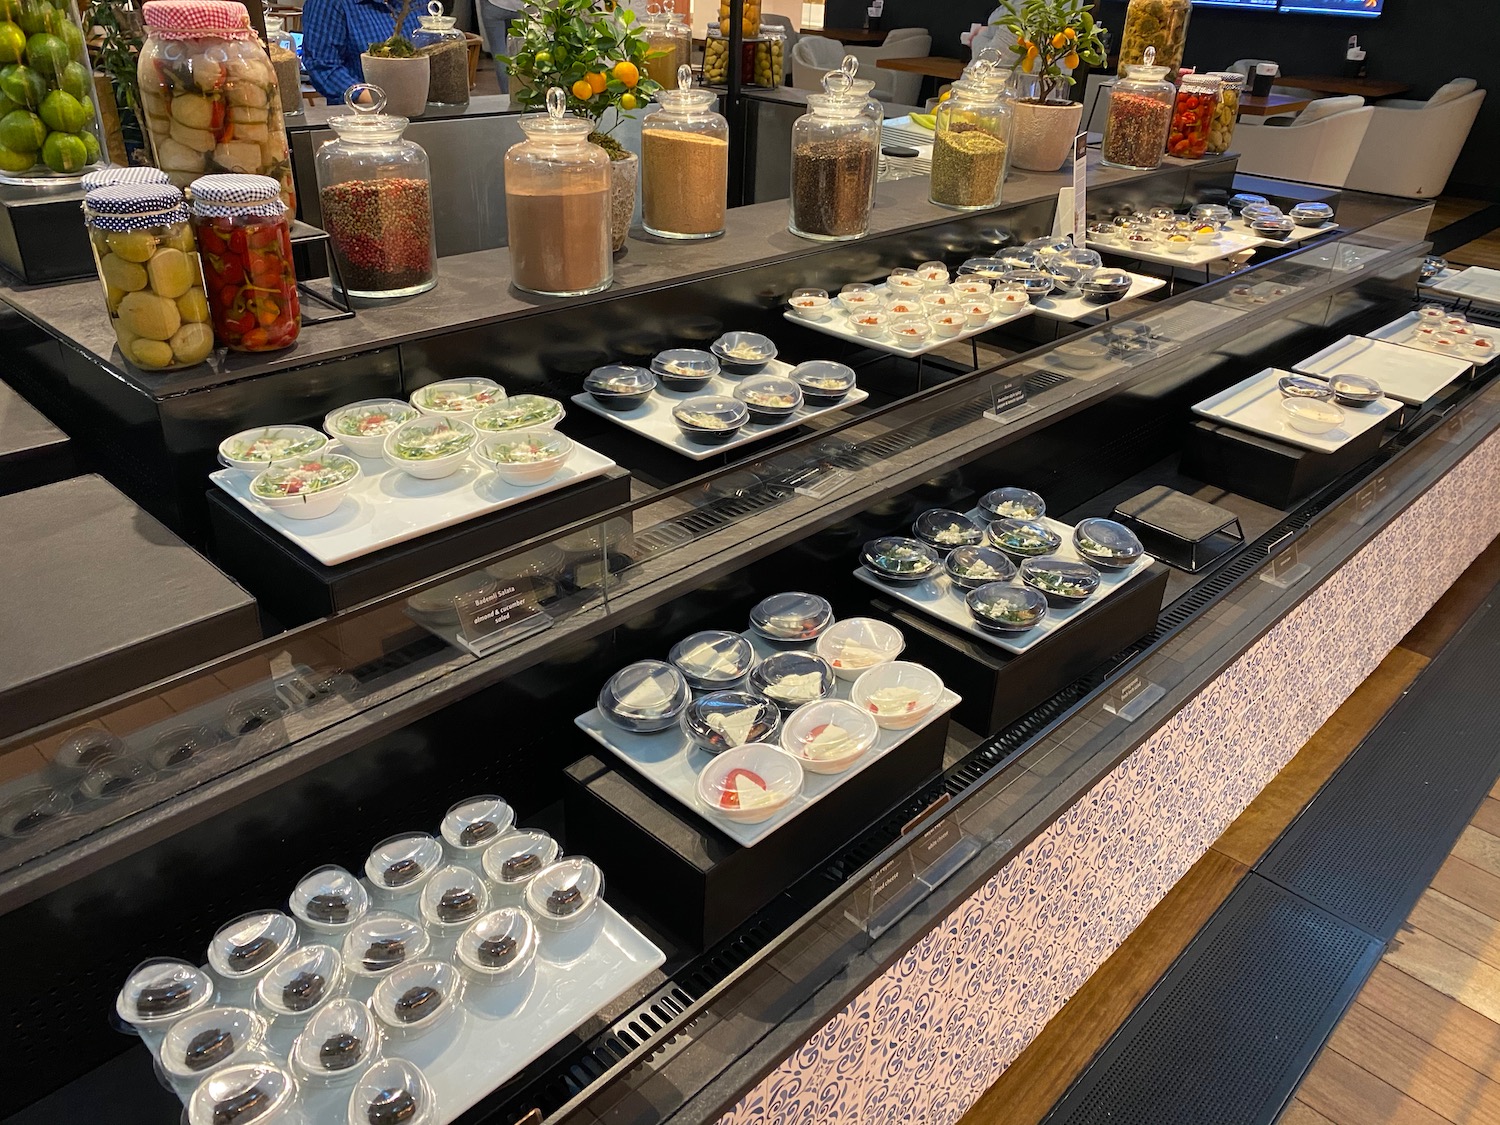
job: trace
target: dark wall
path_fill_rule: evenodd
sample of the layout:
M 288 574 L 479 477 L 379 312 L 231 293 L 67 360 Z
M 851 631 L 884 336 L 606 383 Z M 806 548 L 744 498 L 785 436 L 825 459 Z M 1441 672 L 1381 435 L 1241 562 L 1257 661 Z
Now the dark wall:
M 1493 22 L 1498 0 L 1386 0 L 1386 13 L 1375 20 L 1246 13 L 1196 8 L 1190 28 L 1187 63 L 1200 69 L 1222 69 L 1244 57 L 1271 58 L 1281 64 L 1284 73 L 1340 74 L 1348 37 L 1356 33 L 1367 52 L 1369 77 L 1407 82 L 1414 88 L 1409 97 L 1426 98 L 1452 77 L 1473 77 L 1489 95 L 1453 174 L 1448 192 L 1500 201 L 1500 179 L 1493 154 L 1500 139 L 1500 57 L 1487 30 Z M 934 54 L 962 58 L 966 53 L 957 37 L 973 23 L 987 20 L 997 0 L 887 0 L 884 11 L 885 27 L 924 26 L 932 30 Z M 829 26 L 861 25 L 865 0 L 829 0 L 827 19 Z M 1123 25 L 1126 5 L 1122 0 L 1096 0 L 1101 20 L 1117 33 Z

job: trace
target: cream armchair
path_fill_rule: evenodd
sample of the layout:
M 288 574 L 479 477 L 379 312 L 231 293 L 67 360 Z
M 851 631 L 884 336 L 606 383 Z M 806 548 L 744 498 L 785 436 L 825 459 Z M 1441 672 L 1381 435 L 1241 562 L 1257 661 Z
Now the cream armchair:
M 1471 78 L 1448 83 L 1427 101 L 1386 100 L 1373 108 L 1373 117 L 1345 186 L 1351 189 L 1403 197 L 1433 198 L 1442 194 L 1486 95 Z
M 932 38 L 929 32 L 922 28 L 899 28 L 891 31 L 883 45 L 875 48 L 855 47 L 848 51 L 859 59 L 859 76 L 876 82 L 872 95 L 880 101 L 906 105 L 916 105 L 921 92 L 922 75 L 877 68 L 879 59 L 918 57 L 925 57 L 931 54 Z
M 1238 152 L 1240 172 L 1330 187 L 1345 187 L 1374 112 L 1357 97 L 1324 99 L 1313 104 L 1288 125 L 1254 124 L 1242 119 L 1232 141 L 1232 150 Z
M 817 35 L 802 35 L 791 49 L 792 84 L 795 88 L 810 91 L 821 91 L 824 77 L 831 71 L 839 69 L 846 51 L 840 42 Z

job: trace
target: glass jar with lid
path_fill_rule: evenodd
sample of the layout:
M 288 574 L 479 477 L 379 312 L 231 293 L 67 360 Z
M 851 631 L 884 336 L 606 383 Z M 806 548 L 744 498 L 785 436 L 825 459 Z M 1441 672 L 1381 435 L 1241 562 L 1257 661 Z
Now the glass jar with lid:
M 874 80 L 859 78 L 859 59 L 852 54 L 844 56 L 838 72 L 829 72 L 823 79 L 824 93 L 830 92 L 829 81 L 835 73 L 842 73 L 848 81 L 847 92 L 852 96 L 864 99 L 863 113 L 874 122 L 878 138 L 883 127 L 885 115 L 883 105 L 873 96 Z M 877 155 L 877 175 L 870 181 L 871 206 L 873 207 L 875 190 L 879 175 L 879 159 Z
M 1156 65 L 1166 66 L 1171 73 L 1180 67 L 1184 56 L 1191 10 L 1191 0 L 1130 0 L 1120 40 L 1119 63 L 1122 74 L 1125 67 L 1144 64 L 1146 48 L 1156 48 Z
M 612 284 L 611 175 L 609 154 L 587 140 L 592 127 L 590 121 L 566 113 L 566 95 L 555 86 L 546 93 L 547 113 L 524 115 L 519 122 L 527 138 L 509 149 L 505 157 L 505 191 L 513 282 L 519 289 L 544 295 L 569 296 L 601 291 Z
M 301 90 L 301 69 L 296 41 L 286 29 L 282 17 L 268 12 L 264 16 L 266 46 L 275 74 L 284 117 L 296 117 L 300 119 L 303 115 L 303 100 Z
M 193 228 L 201 259 L 214 332 L 221 344 L 233 351 L 262 352 L 286 348 L 296 341 L 300 325 L 300 308 L 289 233 L 289 219 L 276 182 L 268 177 L 234 174 L 220 174 L 199 178 L 190 187 Z
M 851 92 L 848 77 L 837 72 L 825 82 L 825 94 L 808 95 L 809 112 L 794 123 L 791 141 L 791 191 L 789 229 L 799 236 L 825 242 L 858 238 L 866 234 L 873 197 L 872 183 L 877 173 L 880 141 L 880 126 L 865 113 L 865 99 Z
M 277 181 L 289 212 L 295 213 L 296 202 L 277 76 L 268 55 L 256 37 L 244 5 L 230 0 L 148 0 L 142 11 L 148 34 L 138 60 L 138 84 L 147 133 L 158 165 L 179 188 L 206 174 L 235 172 L 269 176 Z
M 1237 124 L 1241 99 L 1247 78 L 1237 72 L 1212 72 L 1209 76 L 1219 79 L 1221 83 L 1219 99 L 1212 122 L 1206 151 L 1207 155 L 1221 155 L 1229 151 Z
M 78 6 L 73 0 L 15 0 L 5 5 L 4 71 L 0 81 L 6 111 L 0 115 L 0 182 L 19 184 L 43 183 L 65 178 L 74 179 L 101 162 L 101 130 L 95 103 L 96 92 Z
M 674 88 L 664 90 L 655 97 L 660 107 L 642 122 L 642 197 L 644 226 L 650 233 L 673 239 L 703 239 L 715 237 L 724 232 L 728 173 L 728 122 L 713 109 L 718 97 L 711 91 L 693 88 L 691 68 L 684 64 L 674 78 Z
M 1121 68 L 1121 76 L 1115 83 L 1111 91 L 1101 150 L 1102 162 L 1113 167 L 1150 171 L 1160 166 L 1166 150 L 1168 134 L 1172 126 L 1176 89 L 1167 79 L 1169 68 L 1155 65 L 1155 49 L 1147 47 L 1143 64 Z
M 645 69 L 648 77 L 659 84 L 663 90 L 675 90 L 677 86 L 680 66 L 691 66 L 692 41 L 691 30 L 672 7 L 663 8 L 655 3 L 651 3 L 641 25 L 648 52 Z
M 189 213 L 180 191 L 170 184 L 121 184 L 95 189 L 84 198 L 84 216 L 110 319 L 122 356 L 134 366 L 149 371 L 180 369 L 206 360 L 213 350 L 214 338 Z
M 773 24 L 762 24 L 759 28 L 744 79 L 747 84 L 767 88 L 778 88 L 783 84 L 785 76 L 785 49 L 786 33 L 783 27 Z
M 385 94 L 378 87 L 356 83 L 345 92 L 345 104 L 350 111 L 328 120 L 337 138 L 319 148 L 314 158 L 323 228 L 328 232 L 343 291 L 352 297 L 377 298 L 409 296 L 432 288 L 436 282 L 436 257 L 431 198 L 429 162 L 425 150 L 401 136 L 409 122 L 405 117 L 384 114 Z
M 782 85 L 784 78 L 785 54 L 785 31 L 777 25 L 760 25 L 743 37 L 741 43 L 741 72 L 743 85 L 772 88 Z M 705 85 L 724 85 L 728 83 L 729 67 L 729 25 L 727 20 L 722 24 L 709 24 L 706 35 L 703 72 Z
M 1187 159 L 1200 159 L 1206 154 L 1210 131 L 1218 105 L 1221 82 L 1217 77 L 1207 74 L 1185 74 L 1180 80 L 1167 147 L 1167 155 Z
M 429 58 L 428 104 L 440 106 L 467 106 L 470 100 L 468 44 L 464 33 L 456 28 L 456 18 L 445 14 L 441 0 L 429 0 L 427 7 L 428 14 L 420 17 L 419 26 L 413 33 L 411 41 L 421 55 Z
M 1010 146 L 1013 105 L 1007 94 L 1003 71 L 987 59 L 977 60 L 953 86 L 950 97 L 936 108 L 930 198 L 934 204 L 956 210 L 972 210 L 991 207 L 1000 204 Z

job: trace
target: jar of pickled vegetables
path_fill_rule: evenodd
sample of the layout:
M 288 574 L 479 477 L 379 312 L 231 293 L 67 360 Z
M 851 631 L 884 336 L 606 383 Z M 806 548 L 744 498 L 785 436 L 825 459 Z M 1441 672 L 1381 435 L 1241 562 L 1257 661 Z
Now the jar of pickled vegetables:
M 1167 154 L 1184 159 L 1199 159 L 1205 155 L 1210 131 L 1219 102 L 1220 79 L 1208 74 L 1188 74 L 1181 77 L 1175 103 L 1172 124 L 1168 139 Z
M 1102 162 L 1114 167 L 1138 170 L 1156 169 L 1162 162 L 1173 119 L 1176 89 L 1167 79 L 1168 67 L 1154 65 L 1155 50 L 1147 47 L 1145 63 L 1125 68 L 1111 91 L 1101 150 Z
M 679 67 L 691 65 L 692 43 L 691 30 L 671 7 L 664 10 L 654 3 L 648 7 L 647 15 L 642 19 L 642 31 L 648 50 L 646 65 L 647 75 L 665 90 L 677 89 Z
M 952 87 L 951 96 L 936 108 L 930 196 L 932 203 L 955 210 L 973 210 L 999 205 L 1008 162 L 1013 108 L 1006 91 L 1003 71 L 982 60 L 974 63 Z
M 411 41 L 421 55 L 429 58 L 428 104 L 442 106 L 467 106 L 470 100 L 468 44 L 463 32 L 456 28 L 456 17 L 445 14 L 441 0 L 429 0 L 427 15 L 420 17 L 419 26 L 413 33 Z
M 1146 48 L 1153 47 L 1156 51 L 1156 65 L 1166 66 L 1173 73 L 1180 67 L 1184 56 L 1191 10 L 1191 0 L 1130 0 L 1120 41 L 1119 64 L 1122 74 L 1125 67 L 1144 64 Z
M 784 80 L 785 50 L 785 32 L 778 26 L 766 25 L 743 37 L 741 46 L 742 80 L 745 85 L 772 88 L 779 87 Z M 703 72 L 705 85 L 724 85 L 728 83 L 730 45 L 728 31 L 720 29 L 720 25 L 710 24 L 707 30 Z
M 0 100 L 6 108 L 0 115 L 0 183 L 29 184 L 76 177 L 101 162 L 100 127 L 95 102 L 95 88 L 78 7 L 72 0 L 6 0 L 0 25 Z
M 430 289 L 436 284 L 436 258 L 428 156 L 422 147 L 403 137 L 408 118 L 384 114 L 385 95 L 378 87 L 357 83 L 344 92 L 347 111 L 328 120 L 337 138 L 319 147 L 314 158 L 323 228 L 328 232 L 343 291 L 352 297 L 377 298 L 410 296 Z
M 1219 99 L 1211 127 L 1206 153 L 1210 155 L 1221 155 L 1229 151 L 1238 121 L 1240 102 L 1246 80 L 1245 76 L 1235 72 L 1214 72 L 1208 76 L 1220 79 L 1221 85 Z
M 751 59 L 752 64 L 745 74 L 745 80 L 748 84 L 769 88 L 778 88 L 783 84 L 785 73 L 785 48 L 786 32 L 780 25 L 764 24 L 759 29 Z
M 106 165 L 84 174 L 79 185 L 85 193 L 107 186 L 113 186 L 119 184 L 170 184 L 166 174 L 159 169 L 149 166 L 128 166 Z
M 266 13 L 264 17 L 266 47 L 276 76 L 278 91 L 284 117 L 296 117 L 300 119 L 303 115 L 303 101 L 301 89 L 301 69 L 296 41 L 286 29 L 282 16 Z
M 277 181 L 288 210 L 295 214 L 295 195 L 277 76 L 267 53 L 256 37 L 244 5 L 230 0 L 147 0 L 142 12 L 148 33 L 138 61 L 138 83 L 146 127 L 157 164 L 181 188 L 204 174 L 245 173 L 268 176 Z
M 111 323 L 124 359 L 146 371 L 180 369 L 206 360 L 214 348 L 214 337 L 188 209 L 179 190 L 171 185 L 121 184 L 98 188 L 84 197 L 84 216 Z
M 673 239 L 708 239 L 724 233 L 728 174 L 729 133 L 727 120 L 713 109 L 718 97 L 711 91 L 693 88 L 691 68 L 684 63 L 673 87 L 655 96 L 660 108 L 646 117 L 642 124 L 642 197 L 644 226 L 650 233 Z
M 199 178 L 190 187 L 193 228 L 199 250 L 214 331 L 220 343 L 233 351 L 262 352 L 288 347 L 296 341 L 300 324 L 300 306 L 292 258 L 288 217 L 277 182 L 267 177 L 238 174 L 221 174 Z

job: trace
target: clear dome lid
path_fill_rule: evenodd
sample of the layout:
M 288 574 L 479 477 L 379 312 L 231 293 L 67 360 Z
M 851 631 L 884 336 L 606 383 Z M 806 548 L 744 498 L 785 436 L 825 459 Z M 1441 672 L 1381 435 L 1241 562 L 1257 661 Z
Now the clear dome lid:
M 339 927 L 356 923 L 369 909 L 369 895 L 362 883 L 344 868 L 336 865 L 326 865 L 315 869 L 299 880 L 290 897 L 289 904 L 293 914 L 299 921 L 325 927 Z
M 488 905 L 488 890 L 479 875 L 467 868 L 451 864 L 436 872 L 423 889 L 420 901 L 421 919 L 429 926 L 450 927 L 468 924 L 484 912 Z
M 834 118 L 858 117 L 864 110 L 867 96 L 855 93 L 850 77 L 841 71 L 828 72 L 823 81 L 824 94 L 808 94 L 807 103 L 813 115 Z
M 328 124 L 342 141 L 355 144 L 381 144 L 399 140 L 410 121 L 407 117 L 382 113 L 388 101 L 381 87 L 366 83 L 358 83 L 346 88 L 343 102 L 350 112 L 329 117 Z
M 208 1072 L 227 1065 L 263 1044 L 267 1028 L 266 1020 L 256 1012 L 243 1007 L 211 1007 L 186 1015 L 171 1026 L 162 1044 L 159 1057 L 163 1068 L 173 1078 L 196 1080 Z
M 690 698 L 690 690 L 683 675 L 672 665 L 656 660 L 642 660 L 627 666 L 613 675 L 602 688 L 598 700 L 599 709 L 611 721 L 628 729 L 649 732 L 671 724 L 683 710 Z
M 380 1054 L 381 1034 L 368 1005 L 350 998 L 332 999 L 314 1014 L 297 1038 L 289 1052 L 288 1061 L 294 1076 L 304 1082 L 328 1082 L 368 1064 Z
M 760 695 L 742 691 L 714 691 L 701 696 L 690 704 L 682 719 L 683 729 L 695 743 L 712 753 L 719 753 L 746 744 L 764 742 L 773 739 L 780 725 L 780 710 L 774 703 Z
M 371 1008 L 384 1027 L 398 1034 L 427 1032 L 444 1022 L 456 1011 L 461 989 L 461 981 L 454 966 L 446 961 L 424 960 L 405 963 L 387 975 L 378 985 L 370 1002 Z
M 692 634 L 674 645 L 668 655 L 669 661 L 693 684 L 699 686 L 716 686 L 736 682 L 748 674 L 755 661 L 754 651 L 749 641 L 739 634 L 720 630 L 711 630 Z
M 176 1020 L 210 1003 L 214 993 L 213 983 L 208 974 L 182 960 L 173 958 L 153 958 L 142 963 L 129 976 L 116 998 L 116 1011 L 121 1019 L 132 1026 L 146 1026 Z
M 567 113 L 567 101 L 565 92 L 559 87 L 551 87 L 546 94 L 546 113 L 523 115 L 518 122 L 529 139 L 543 141 L 558 145 L 580 145 L 586 142 L 588 136 L 593 129 L 593 124 L 587 119 Z
M 770 640 L 784 642 L 813 640 L 834 621 L 834 612 L 830 603 L 820 596 L 801 592 L 786 592 L 767 597 L 751 609 L 749 620 L 751 628 L 760 635 Z
M 749 683 L 751 691 L 758 693 L 775 702 L 784 712 L 830 695 L 834 687 L 835 675 L 831 666 L 822 658 L 807 652 L 789 651 L 775 654 L 762 661 L 750 672 Z
M 709 110 L 717 101 L 717 94 L 710 90 L 694 86 L 692 68 L 684 63 L 677 71 L 678 85 L 676 89 L 664 89 L 655 94 L 655 100 L 665 112 L 674 114 L 703 112 Z M 666 26 L 666 17 L 662 23 Z
M 514 886 L 523 885 L 556 860 L 560 850 L 555 840 L 543 831 L 523 830 L 510 833 L 500 839 L 484 853 L 482 864 L 486 877 L 496 884 Z
M 419 16 L 419 27 L 421 31 L 432 33 L 453 33 L 446 36 L 451 38 L 455 35 L 461 38 L 463 33 L 455 31 L 456 17 L 446 14 L 441 0 L 429 0 L 427 7 L 427 14 Z
M 429 939 L 425 930 L 416 919 L 391 911 L 378 911 L 366 915 L 346 936 L 343 946 L 343 960 L 349 971 L 364 975 L 376 975 L 387 972 L 408 960 L 422 957 L 428 949 Z
M 275 1016 L 304 1016 L 337 996 L 342 989 L 343 978 L 342 959 L 338 950 L 327 944 L 314 944 L 301 947 L 289 954 L 263 976 L 256 988 L 257 1000 L 261 1007 Z
M 367 858 L 365 866 L 366 875 L 376 888 L 399 894 L 415 893 L 441 864 L 443 857 L 442 846 L 430 835 L 423 833 L 405 833 L 390 837 L 375 846 Z
M 579 919 L 593 910 L 603 890 L 603 874 L 595 863 L 585 857 L 567 857 L 546 868 L 529 883 L 526 892 L 526 904 L 535 919 L 543 925 L 567 924 Z
M 281 911 L 261 911 L 246 914 L 223 926 L 215 933 L 208 950 L 208 959 L 211 967 L 224 978 L 232 980 L 255 976 L 268 970 L 296 945 L 297 933 L 295 923 Z
M 515 822 L 515 812 L 501 797 L 486 794 L 472 797 L 453 805 L 444 816 L 440 830 L 447 846 L 457 852 L 471 852 L 484 849 L 511 829 Z
M 296 1083 L 289 1072 L 271 1063 L 253 1062 L 226 1068 L 206 1079 L 194 1092 L 188 1103 L 188 1125 L 267 1125 L 292 1110 L 296 1099 Z
M 456 947 L 456 956 L 460 963 L 481 977 L 492 979 L 517 975 L 534 961 L 538 943 L 536 929 L 530 917 L 519 908 L 505 907 L 486 914 L 470 925 L 460 937 Z
M 408 1060 L 393 1057 L 381 1060 L 368 1070 L 360 1079 L 350 1098 L 348 1118 L 349 1125 L 427 1125 L 438 1120 L 438 1108 L 435 1094 L 421 1069 Z

